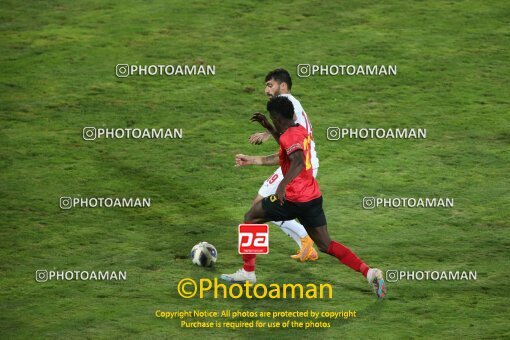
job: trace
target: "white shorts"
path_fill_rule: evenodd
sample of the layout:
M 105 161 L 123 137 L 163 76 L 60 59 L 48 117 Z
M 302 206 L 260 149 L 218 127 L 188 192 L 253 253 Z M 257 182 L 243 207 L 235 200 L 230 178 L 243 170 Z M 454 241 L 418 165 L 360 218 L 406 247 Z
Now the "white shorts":
M 267 197 L 271 195 L 275 194 L 276 190 L 277 190 L 278 186 L 283 179 L 283 177 L 284 177 L 280 166 L 279 168 L 275 170 L 273 174 L 264 182 L 258 192 L 259 195 L 263 197 Z M 318 171 L 318 167 L 317 169 L 313 169 L 313 174 L 314 178 L 316 178 Z

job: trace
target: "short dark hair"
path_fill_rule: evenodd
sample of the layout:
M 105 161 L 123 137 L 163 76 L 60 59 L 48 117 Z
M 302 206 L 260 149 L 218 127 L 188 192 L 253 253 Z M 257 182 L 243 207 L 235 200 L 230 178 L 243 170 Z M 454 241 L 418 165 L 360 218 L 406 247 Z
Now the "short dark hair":
M 268 73 L 265 78 L 265 82 L 267 82 L 271 80 L 272 79 L 281 83 L 281 82 L 285 82 L 286 83 L 289 90 L 291 90 L 292 86 L 292 81 L 289 72 L 282 68 L 278 68 Z
M 287 97 L 283 96 L 277 96 L 270 99 L 267 104 L 267 111 L 271 113 L 280 115 L 287 119 L 293 119 L 294 115 L 294 108 L 292 103 Z

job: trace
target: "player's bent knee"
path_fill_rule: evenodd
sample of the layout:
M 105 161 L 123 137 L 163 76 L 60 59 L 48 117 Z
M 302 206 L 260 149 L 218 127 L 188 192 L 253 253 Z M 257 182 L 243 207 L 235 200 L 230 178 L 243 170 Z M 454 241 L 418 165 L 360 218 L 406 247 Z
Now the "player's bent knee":
M 254 223 L 258 224 L 259 223 L 264 223 L 270 220 L 266 215 L 266 213 L 262 205 L 262 201 L 259 201 L 251 207 L 249 211 L 244 215 L 245 219 L 245 222 Z
M 268 221 L 268 220 L 263 210 L 261 210 L 257 209 L 253 207 L 244 215 L 244 219 L 245 223 L 256 223 L 254 224 L 264 223 Z
M 247 222 L 252 222 L 253 218 L 252 217 L 251 210 L 249 211 L 246 213 L 245 213 L 244 217 L 244 221 Z
M 252 209 L 251 209 L 244 215 L 244 219 L 245 223 L 261 223 L 261 216 L 257 216 L 259 215 Z

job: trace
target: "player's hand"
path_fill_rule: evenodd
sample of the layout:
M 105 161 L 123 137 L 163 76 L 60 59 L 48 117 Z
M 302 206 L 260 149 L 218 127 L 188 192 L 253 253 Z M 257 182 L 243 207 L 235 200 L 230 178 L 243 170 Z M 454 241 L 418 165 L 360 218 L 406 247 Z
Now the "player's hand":
M 250 120 L 252 122 L 259 122 L 263 127 L 269 131 L 272 131 L 273 129 L 272 125 L 269 122 L 266 116 L 263 114 L 259 112 L 257 112 L 253 114 Z
M 252 144 L 258 145 L 261 144 L 266 141 L 271 137 L 271 134 L 268 132 L 258 132 L 260 133 L 255 133 L 250 136 L 249 139 L 249 143 Z
M 280 205 L 283 205 L 285 200 L 285 186 L 280 183 L 275 193 L 275 195 L 277 198 Z
M 244 166 L 253 164 L 251 156 L 244 155 L 242 154 L 238 154 L 235 156 L 236 166 L 237 167 Z

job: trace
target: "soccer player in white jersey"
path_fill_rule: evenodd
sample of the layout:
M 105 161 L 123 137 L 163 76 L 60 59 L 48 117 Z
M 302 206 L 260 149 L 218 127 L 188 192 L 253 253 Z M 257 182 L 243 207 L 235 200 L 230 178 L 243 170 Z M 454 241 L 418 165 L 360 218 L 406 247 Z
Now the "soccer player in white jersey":
M 316 178 L 319 166 L 319 163 L 315 149 L 315 143 L 313 140 L 313 135 L 312 126 L 308 118 L 299 101 L 290 93 L 292 85 L 292 81 L 289 72 L 283 69 L 275 69 L 267 74 L 265 78 L 265 94 L 270 98 L 278 96 L 285 96 L 291 101 L 294 107 L 294 121 L 304 127 L 311 137 L 311 161 L 313 172 L 313 176 Z M 313 248 L 314 243 L 307 233 L 304 227 L 296 220 L 288 221 L 271 221 L 278 226 L 289 236 L 293 238 L 300 248 L 297 254 L 291 256 L 291 258 L 296 259 L 302 262 L 309 260 L 314 261 L 318 259 L 318 252 Z M 254 200 L 253 205 L 264 198 L 274 194 L 283 178 L 281 167 L 279 167 L 262 185 L 258 192 L 258 194 Z M 249 156 L 240 154 L 236 156 L 236 165 L 241 166 L 258 164 L 259 160 L 257 156 Z M 268 131 L 252 134 L 248 141 L 253 144 L 260 144 L 266 141 L 272 137 Z

